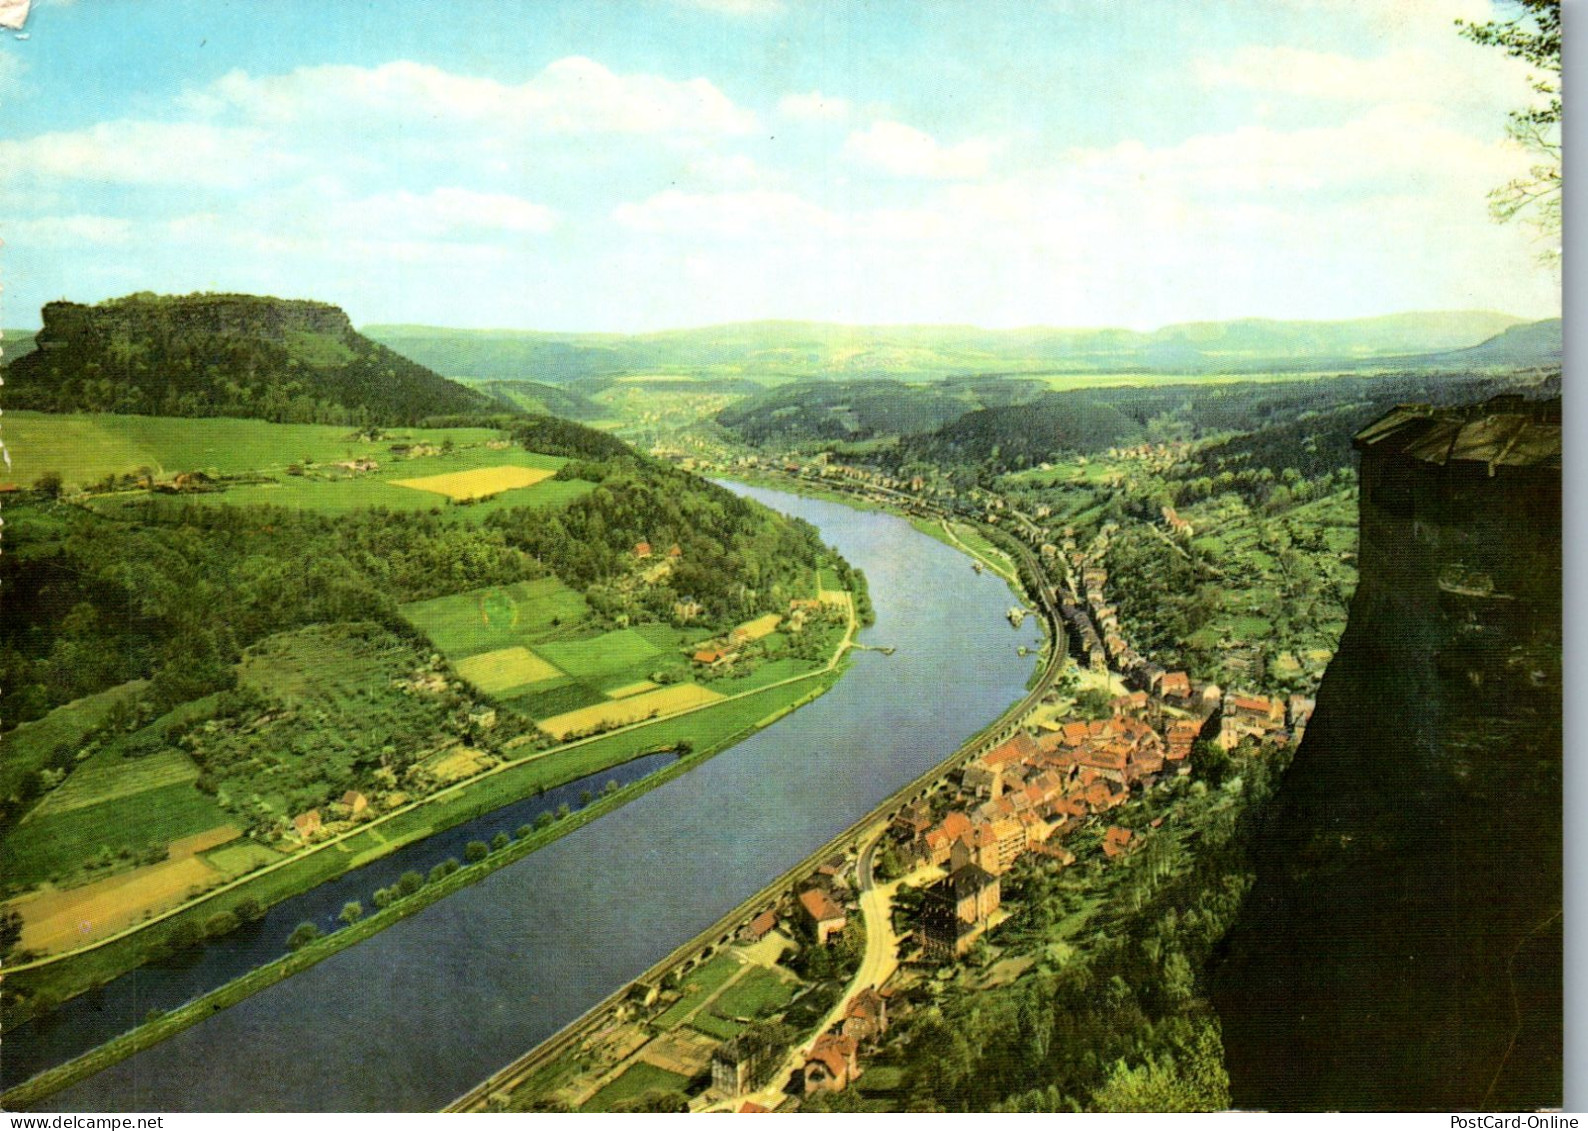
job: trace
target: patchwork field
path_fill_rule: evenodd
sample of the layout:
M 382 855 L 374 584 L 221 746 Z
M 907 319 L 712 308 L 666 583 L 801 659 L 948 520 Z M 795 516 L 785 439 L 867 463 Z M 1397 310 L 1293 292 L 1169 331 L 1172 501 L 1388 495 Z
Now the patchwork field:
M 133 699 L 147 687 L 148 680 L 135 680 L 77 700 L 54 709 L 42 718 L 19 725 L 0 742 L 4 755 L 0 760 L 0 789 L 8 796 L 17 791 L 23 777 L 47 764 L 58 747 L 75 748 L 92 730 L 100 725 L 117 703 Z
M 482 588 L 403 606 L 402 614 L 433 641 L 439 649 L 455 662 L 460 658 L 519 645 L 530 646 L 553 635 L 570 631 L 587 619 L 588 609 L 584 597 L 555 578 L 544 578 L 503 587 Z
M 719 701 L 724 697 L 717 692 L 692 684 L 682 684 L 576 710 L 541 720 L 539 726 L 560 740 L 575 732 L 584 732 L 599 728 L 608 729 L 641 721 L 654 715 L 667 715 Z
M 25 886 L 42 882 L 54 875 L 74 875 L 87 861 L 109 862 L 123 852 L 135 855 L 225 823 L 227 815 L 213 799 L 188 784 L 178 783 L 140 792 L 133 803 L 123 798 L 87 805 L 67 812 L 38 816 L 19 825 L 6 836 L 2 850 L 7 863 L 5 881 L 8 886 Z
M 562 671 L 580 681 L 594 681 L 626 671 L 660 654 L 661 650 L 646 636 L 633 629 L 622 629 L 583 640 L 549 642 L 538 646 L 536 651 Z
M 733 630 L 731 634 L 735 639 L 746 641 L 752 641 L 761 639 L 775 632 L 782 620 L 781 616 L 774 614 L 768 614 L 740 625 Z
M 529 487 L 553 476 L 554 470 L 511 465 L 479 468 L 418 478 L 392 480 L 395 485 L 412 489 L 440 494 L 453 499 L 480 499 L 493 496 L 507 490 Z
M 9 476 L 19 484 L 30 484 L 47 470 L 59 473 L 68 484 L 87 485 L 109 475 L 133 474 L 145 468 L 158 476 L 196 470 L 225 475 L 284 468 L 288 463 L 306 460 L 321 463 L 361 458 L 387 459 L 393 442 L 452 443 L 457 446 L 482 444 L 500 435 L 494 429 L 395 429 L 378 440 L 360 439 L 346 426 L 283 424 L 228 418 L 174 418 L 103 414 L 50 414 L 15 410 L 6 414 L 6 441 L 13 460 Z
M 127 758 L 115 749 L 101 750 L 73 771 L 59 787 L 47 795 L 25 820 L 31 821 L 122 798 L 133 796 L 168 785 L 192 783 L 199 775 L 199 769 L 188 756 L 179 750 L 167 748 L 139 758 Z
M 503 694 L 562 677 L 561 671 L 523 646 L 514 646 L 507 648 L 467 657 L 456 662 L 455 667 L 462 677 L 489 694 Z

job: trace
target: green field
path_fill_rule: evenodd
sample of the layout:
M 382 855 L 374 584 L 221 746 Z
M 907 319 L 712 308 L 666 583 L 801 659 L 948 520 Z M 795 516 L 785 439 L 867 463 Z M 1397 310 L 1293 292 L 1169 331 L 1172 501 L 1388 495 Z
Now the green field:
M 75 874 L 85 862 L 126 851 L 135 854 L 226 823 L 231 818 L 212 799 L 189 784 L 177 783 L 142 792 L 134 805 L 120 798 L 52 815 L 41 815 L 18 826 L 5 839 L 6 887 L 20 888 L 41 882 L 53 876 Z
M 621 1075 L 602 1088 L 581 1107 L 582 1112 L 604 1112 L 623 1102 L 639 1098 L 650 1091 L 681 1092 L 689 1081 L 684 1077 L 643 1062 L 636 1062 L 628 1067 Z
M 727 988 L 712 1002 L 711 1012 L 725 1019 L 744 1018 L 752 1019 L 768 1015 L 787 1006 L 797 990 L 772 971 L 761 967 L 753 967 L 736 982 Z
M 585 620 L 589 613 L 584 597 L 555 578 L 544 578 L 508 586 L 477 589 L 431 600 L 404 605 L 401 610 L 404 616 L 431 639 L 435 646 L 453 660 L 516 645 L 532 646 L 551 635 L 568 632 Z
M 0 758 L 0 789 L 7 797 L 17 791 L 24 776 L 45 766 L 59 747 L 74 748 L 95 728 L 99 726 L 117 703 L 132 700 L 147 687 L 147 680 L 134 680 L 58 707 L 42 718 L 20 725 L 0 740 L 4 756 Z
M 199 775 L 199 769 L 187 755 L 179 750 L 167 748 L 136 758 L 125 757 L 117 748 L 99 750 L 73 771 L 60 786 L 48 794 L 28 816 L 26 821 L 38 820 L 48 816 L 139 794 L 169 785 L 193 783 Z
M 307 459 L 319 464 L 355 458 L 375 458 L 385 464 L 391 443 L 422 441 L 439 445 L 449 439 L 458 446 L 481 444 L 500 435 L 492 429 L 393 429 L 378 441 L 356 439 L 346 426 L 281 424 L 229 418 L 175 418 L 101 414 L 51 414 L 15 410 L 6 414 L 5 426 L 14 482 L 29 485 L 45 471 L 58 472 L 68 484 L 87 485 L 109 475 L 132 474 L 145 467 L 159 476 L 198 470 L 221 475 L 273 470 Z M 426 461 L 412 460 L 401 466 L 417 468 Z
M 682 977 L 683 996 L 655 1019 L 655 1024 L 662 1029 L 672 1029 L 683 1023 L 690 1013 L 699 1007 L 743 967 L 737 959 L 728 954 L 721 954 Z
M 537 653 L 576 680 L 598 682 L 602 679 L 629 672 L 659 654 L 661 650 L 645 636 L 632 629 L 622 629 L 582 640 L 548 642 L 535 647 Z

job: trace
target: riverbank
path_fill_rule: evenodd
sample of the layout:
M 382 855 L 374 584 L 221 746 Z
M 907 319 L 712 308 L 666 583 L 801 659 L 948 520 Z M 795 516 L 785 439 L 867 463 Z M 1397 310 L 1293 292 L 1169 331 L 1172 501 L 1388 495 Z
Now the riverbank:
M 835 853 L 854 852 L 878 835 L 903 806 L 929 792 L 963 764 L 1008 739 L 1046 694 L 1066 660 L 1065 634 L 1056 610 L 1041 589 L 1023 596 L 1043 614 L 1039 617 L 1044 629 L 1043 661 L 1028 687 L 1027 694 L 959 746 L 948 757 L 884 798 L 855 822 L 644 972 L 635 982 L 618 987 L 579 1018 L 448 1105 L 446 1112 L 500 1110 L 514 1091 L 535 1078 L 557 1073 L 553 1066 L 562 1056 L 575 1054 L 589 1036 L 618 1022 L 618 1012 L 635 984 L 656 985 L 681 968 L 704 959 L 706 952 L 731 940 L 758 912 L 789 898 Z M 963 543 L 938 536 L 937 540 L 979 561 Z M 1018 590 L 1018 569 L 1011 574 L 997 573 Z M 894 515 L 908 520 L 919 530 L 922 521 L 907 515 Z M 1027 561 L 1033 577 L 1040 577 L 1034 561 Z M 829 501 L 849 504 L 834 492 Z M 862 509 L 885 511 L 875 504 Z
M 582 748 L 598 754 L 560 763 L 563 780 L 573 780 L 619 765 L 598 753 L 615 741 L 643 740 L 644 746 L 688 751 L 670 766 L 574 812 L 570 816 L 432 884 L 396 904 L 239 977 L 88 1052 L 20 1084 L 0 1095 L 0 1104 L 18 1107 L 37 1102 L 104 1068 L 153 1045 L 371 935 L 678 776 L 810 702 L 832 687 L 844 672 L 860 621 L 852 592 L 843 634 L 824 667 L 733 695 L 707 705 L 571 743 L 506 764 L 425 800 L 433 805 L 449 794 L 459 794 L 448 821 L 431 820 L 428 827 L 380 839 L 382 851 L 353 854 L 360 865 L 511 802 L 510 797 L 493 806 L 477 789 L 484 781 Z M 257 873 L 210 895 L 231 900 L 204 898 L 164 916 L 173 931 L 185 915 L 212 917 L 257 895 L 246 882 L 263 878 Z M 146 962 L 148 951 L 130 955 L 109 949 L 136 936 L 139 945 L 149 945 L 149 935 L 130 931 L 54 959 L 108 956 L 109 978 L 122 974 Z M 8 971 L 8 976 L 33 972 L 35 992 L 49 993 L 61 981 L 47 976 L 57 972 L 48 961 Z M 328 851 L 344 840 L 374 834 L 376 825 L 413 813 L 426 802 L 418 802 L 319 847 Z M 83 984 L 85 971 L 81 965 L 65 976 Z M 79 993 L 97 982 L 70 986 Z M 545 790 L 547 783 L 535 782 L 527 788 Z M 276 903 L 297 894 L 289 890 Z

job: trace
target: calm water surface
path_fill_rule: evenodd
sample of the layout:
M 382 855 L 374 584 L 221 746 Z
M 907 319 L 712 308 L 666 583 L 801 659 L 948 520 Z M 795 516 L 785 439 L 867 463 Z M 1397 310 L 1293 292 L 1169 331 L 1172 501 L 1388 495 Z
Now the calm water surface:
M 833 691 L 699 767 L 352 948 L 54 1097 L 50 1111 L 436 1110 L 565 1025 L 850 824 L 897 787 L 936 763 L 1022 695 L 1036 660 L 1015 650 L 1041 642 L 1034 622 L 1015 632 L 1002 617 L 1012 598 L 1003 581 L 973 572 L 965 558 L 894 517 L 773 491 L 732 485 L 734 490 L 819 526 L 824 538 L 867 575 L 877 620 L 860 640 L 897 647 L 892 657 L 864 651 Z M 15 1050 L 19 1033 L 6 1037 L 6 1060 Z

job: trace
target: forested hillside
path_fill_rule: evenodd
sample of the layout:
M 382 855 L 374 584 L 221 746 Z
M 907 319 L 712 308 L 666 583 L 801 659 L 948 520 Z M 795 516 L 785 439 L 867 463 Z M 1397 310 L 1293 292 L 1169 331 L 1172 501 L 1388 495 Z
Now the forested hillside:
M 171 416 L 235 416 L 281 422 L 408 426 L 435 416 L 500 411 L 501 406 L 358 334 L 340 309 L 329 304 L 241 295 L 161 296 L 138 294 L 92 306 L 60 301 L 46 305 L 35 350 L 6 365 L 6 407 L 56 412 L 108 412 Z
M 989 378 L 950 378 L 923 386 L 893 380 L 803 381 L 779 386 L 732 405 L 714 418 L 736 438 L 754 445 L 789 445 L 828 440 L 861 440 L 890 435 L 912 435 L 934 430 L 976 409 L 1027 403 L 1040 395 L 1044 387 L 1038 381 Z

